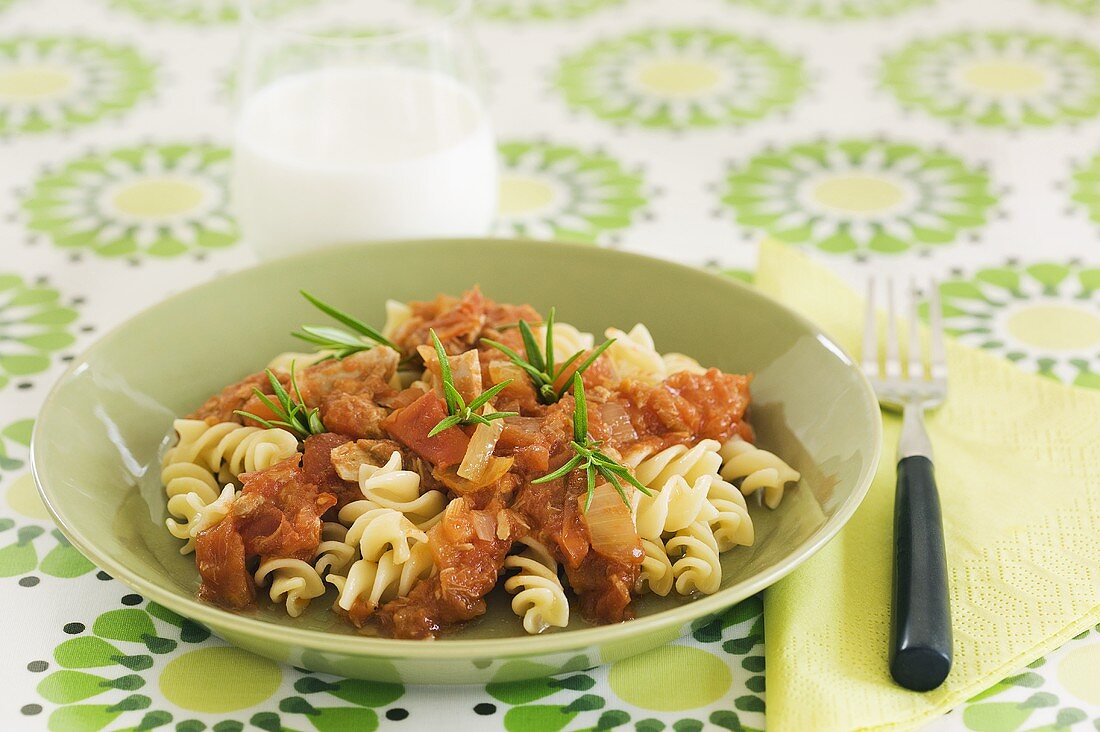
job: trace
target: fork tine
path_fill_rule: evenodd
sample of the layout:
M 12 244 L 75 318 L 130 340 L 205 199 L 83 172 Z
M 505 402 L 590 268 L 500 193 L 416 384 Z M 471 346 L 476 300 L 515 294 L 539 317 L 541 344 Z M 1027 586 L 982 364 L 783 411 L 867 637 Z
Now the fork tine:
M 885 374 L 887 378 L 896 378 L 901 376 L 901 364 L 899 352 L 899 343 L 897 323 L 896 301 L 894 294 L 894 283 L 892 278 L 888 278 L 886 282 L 887 300 L 886 349 Z
M 879 372 L 877 323 L 875 308 L 875 281 L 874 277 L 868 277 L 867 283 L 865 320 L 861 358 L 864 373 L 870 376 L 877 376 Z
M 931 376 L 934 380 L 947 379 L 947 366 L 943 331 L 941 299 L 937 281 L 933 278 L 930 283 L 929 297 L 930 311 L 930 354 Z
M 911 278 L 909 282 L 909 305 L 908 312 L 909 334 L 908 363 L 907 377 L 911 380 L 924 380 L 924 372 L 921 338 L 918 315 L 919 294 L 917 288 L 915 279 Z

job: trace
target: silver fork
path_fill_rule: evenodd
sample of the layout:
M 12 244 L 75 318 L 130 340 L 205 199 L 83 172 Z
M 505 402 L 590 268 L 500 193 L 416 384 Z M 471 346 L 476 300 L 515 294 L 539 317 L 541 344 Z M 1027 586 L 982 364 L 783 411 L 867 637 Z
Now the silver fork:
M 938 287 L 934 281 L 929 292 L 929 343 L 927 372 L 917 316 L 918 292 L 910 281 L 908 304 L 908 354 L 903 363 L 900 352 L 901 330 L 896 311 L 893 280 L 886 280 L 886 329 L 884 361 L 880 369 L 878 321 L 875 304 L 876 281 L 872 278 L 868 283 L 862 366 L 883 408 L 904 415 L 899 444 L 894 519 L 894 555 L 892 621 L 889 654 L 890 673 L 898 684 L 913 691 L 926 691 L 938 687 L 950 672 L 953 656 L 946 558 L 940 503 L 933 470 L 931 445 L 924 424 L 924 411 L 938 407 L 947 396 L 947 372 Z

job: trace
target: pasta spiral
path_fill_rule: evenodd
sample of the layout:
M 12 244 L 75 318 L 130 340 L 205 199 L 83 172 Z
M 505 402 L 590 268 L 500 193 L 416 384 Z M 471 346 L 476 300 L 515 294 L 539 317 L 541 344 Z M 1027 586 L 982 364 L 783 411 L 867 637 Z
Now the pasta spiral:
M 672 573 L 675 579 L 675 588 L 680 595 L 687 595 L 697 591 L 706 594 L 712 594 L 720 588 L 722 571 L 719 559 L 719 548 L 713 532 L 706 521 L 696 521 L 686 528 L 679 531 L 665 544 L 670 557 L 677 557 L 672 563 Z
M 339 511 L 340 522 L 349 526 L 345 539 L 348 544 L 358 546 L 363 559 L 377 563 L 387 551 L 393 551 L 395 564 L 400 564 L 409 561 L 413 543 L 427 541 L 427 535 L 414 525 L 397 510 L 380 507 L 368 500 L 352 502 Z
M 447 504 L 447 497 L 437 489 L 420 494 L 420 475 L 413 471 L 403 470 L 401 454 L 395 450 L 385 465 L 379 467 L 364 463 L 359 467 L 359 486 L 364 497 L 378 507 L 392 509 L 400 512 L 421 530 L 427 530 L 441 519 Z
M 173 498 L 193 494 L 205 504 L 215 501 L 219 494 L 219 485 L 213 474 L 202 466 L 186 462 L 169 462 L 164 465 L 161 476 L 170 505 Z M 179 518 L 187 518 L 183 515 L 172 513 Z
M 355 561 L 357 553 L 356 547 L 346 542 L 347 528 L 337 522 L 326 522 L 322 524 L 321 535 L 322 540 L 316 549 L 314 566 L 319 575 L 324 578 L 334 574 L 338 575 L 345 574 L 350 566 Z
M 312 352 L 282 352 L 271 359 L 265 367 L 274 371 L 281 371 L 289 373 L 293 364 L 296 371 L 319 362 L 337 352 L 328 349 Z
M 350 612 L 357 601 L 363 602 L 371 612 L 382 603 L 408 594 L 417 582 L 434 574 L 436 568 L 427 542 L 418 541 L 413 544 L 406 561 L 398 561 L 394 550 L 387 551 L 376 561 L 360 559 L 351 565 L 346 576 L 330 574 L 326 580 L 338 589 L 336 607 Z
M 616 339 L 605 352 L 621 379 L 634 379 L 650 383 L 657 383 L 667 377 L 667 370 L 663 357 L 655 349 L 653 338 L 645 325 L 638 323 L 628 332 L 609 327 L 605 332 L 605 337 Z
M 385 303 L 386 320 L 380 332 L 386 338 L 392 340 L 398 331 L 412 316 L 412 310 L 408 304 L 392 299 L 388 299 Z
M 170 533 L 177 538 L 186 542 L 180 550 L 180 554 L 188 554 L 194 550 L 195 543 L 194 539 L 202 532 L 218 523 L 226 517 L 236 493 L 233 484 L 225 485 L 220 495 L 214 500 L 207 501 L 202 493 L 192 492 L 177 494 L 168 499 L 168 510 L 171 515 L 182 520 L 167 519 L 165 523 Z
M 165 466 L 172 463 L 183 462 L 193 463 L 208 468 L 223 484 L 235 480 L 240 473 L 262 470 L 297 454 L 298 442 L 294 434 L 282 429 L 264 429 L 227 422 L 210 425 L 201 420 L 178 419 L 173 423 L 179 435 L 179 443 L 165 454 Z
M 574 326 L 567 323 L 555 322 L 553 329 L 553 340 L 555 355 L 555 361 L 563 362 L 577 352 L 591 350 L 594 346 L 595 340 L 593 334 L 580 331 Z M 537 342 L 545 343 L 546 328 L 544 324 L 535 329 Z
M 712 482 L 707 499 L 716 512 L 709 522 L 720 551 L 725 551 L 735 546 L 751 546 L 754 542 L 754 529 L 744 497 L 736 487 L 724 480 L 716 479 Z
M 636 584 L 636 590 L 639 594 L 649 591 L 660 596 L 667 596 L 672 589 L 674 577 L 673 568 L 666 550 L 659 538 L 654 540 L 643 538 L 641 542 L 644 554 Z
M 709 474 L 701 476 L 690 484 L 681 475 L 674 475 L 649 496 L 637 491 L 635 495 L 635 523 L 638 534 L 644 539 L 658 540 L 664 532 L 674 532 L 685 528 L 697 520 L 711 520 L 718 513 L 708 501 L 708 494 L 715 477 Z
M 725 480 L 732 481 L 741 480 L 740 491 L 746 496 L 763 489 L 764 504 L 771 508 L 776 508 L 782 500 L 786 484 L 800 480 L 800 474 L 781 459 L 772 453 L 757 447 L 738 436 L 734 436 L 723 445 L 719 451 L 723 463 L 720 473 Z
M 635 471 L 637 479 L 649 488 L 658 488 L 674 476 L 681 476 L 689 483 L 694 483 L 699 476 L 716 474 L 723 460 L 718 452 L 721 446 L 716 440 L 704 439 L 691 448 L 681 445 L 675 445 L 646 458 L 638 464 Z
M 691 357 L 681 353 L 667 353 L 662 356 L 666 371 L 666 375 L 670 376 L 675 373 L 684 372 L 700 374 L 704 374 L 707 370 L 700 365 L 698 361 Z
M 691 448 L 681 445 L 672 446 L 642 460 L 635 470 L 636 479 L 652 491 L 652 497 L 636 492 L 634 498 L 636 528 L 642 538 L 657 540 L 664 532 L 674 532 L 686 527 L 701 516 L 709 520 L 716 511 L 707 503 L 707 496 L 722 461 L 718 454 L 719 442 L 712 440 L 703 440 Z
M 522 618 L 525 631 L 530 634 L 538 634 L 550 627 L 567 627 L 569 620 L 569 606 L 563 587 L 557 573 L 557 562 L 542 544 L 530 538 L 524 538 L 518 542 L 526 547 L 520 554 L 506 556 L 503 565 L 505 569 L 518 569 L 517 573 L 508 578 L 504 584 L 505 590 L 514 596 L 511 605 L 513 612 Z
M 308 563 L 298 559 L 288 558 L 267 559 L 261 563 L 255 574 L 255 581 L 262 586 L 266 585 L 270 576 L 269 598 L 276 603 L 284 603 L 288 614 L 292 617 L 298 617 L 308 606 L 311 600 L 324 594 L 325 590 L 324 584 L 318 572 Z

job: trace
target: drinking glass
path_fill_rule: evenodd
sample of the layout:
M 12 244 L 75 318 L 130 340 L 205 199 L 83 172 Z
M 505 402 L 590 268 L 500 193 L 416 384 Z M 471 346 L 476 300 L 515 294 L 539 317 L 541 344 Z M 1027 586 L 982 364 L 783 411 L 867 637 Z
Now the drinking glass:
M 261 258 L 272 258 L 323 246 L 367 240 L 484 235 L 496 213 L 498 190 L 495 140 L 483 99 L 481 68 L 469 27 L 469 0 L 456 0 L 443 12 L 411 21 L 379 16 L 378 3 L 359 0 L 327 15 L 323 10 L 284 15 L 281 1 L 242 0 L 242 45 L 236 79 L 237 99 L 231 196 L 242 233 Z

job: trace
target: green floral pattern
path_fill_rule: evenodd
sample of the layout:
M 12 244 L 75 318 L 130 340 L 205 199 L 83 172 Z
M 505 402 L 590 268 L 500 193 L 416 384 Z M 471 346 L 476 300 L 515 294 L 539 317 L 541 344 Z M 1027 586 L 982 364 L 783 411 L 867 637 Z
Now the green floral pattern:
M 147 21 L 163 21 L 194 25 L 233 24 L 240 20 L 239 8 L 241 3 L 236 0 L 107 0 L 111 7 L 131 13 Z M 262 7 L 266 17 L 274 17 L 319 2 L 319 0 L 265 0 Z
M 49 367 L 53 354 L 70 346 L 75 340 L 68 327 L 77 319 L 77 312 L 63 302 L 59 291 L 47 285 L 27 282 L 16 274 L 0 274 L 0 390 L 14 378 L 26 377 L 41 373 Z
M 71 161 L 58 170 L 43 173 L 23 202 L 28 228 L 50 239 L 56 246 L 76 251 L 87 250 L 104 257 L 136 257 L 142 254 L 157 257 L 169 257 L 227 247 L 238 241 L 237 226 L 228 211 L 227 178 L 230 153 L 227 149 L 206 144 L 174 143 L 123 148 L 104 153 L 93 153 Z
M 1093 16 L 1100 15 L 1100 0 L 1037 0 L 1041 4 L 1063 8 L 1087 16 Z
M 89 625 L 78 621 L 67 623 L 62 630 L 70 637 L 55 645 L 51 661 L 33 660 L 27 668 L 44 675 L 36 687 L 42 713 L 47 713 L 50 730 L 151 729 L 159 727 L 184 732 L 212 729 L 216 732 L 238 732 L 249 726 L 267 730 L 302 729 L 305 723 L 317 730 L 376 730 L 380 724 L 378 708 L 390 705 L 406 693 L 402 684 L 345 680 L 280 666 L 263 658 L 211 641 L 208 629 L 135 594 L 122 596 L 123 607 L 98 614 Z M 210 670 L 250 677 L 250 685 L 210 683 Z M 254 712 L 250 707 L 272 699 L 276 711 Z M 165 701 L 154 701 L 158 688 Z
M 1053 679 L 1054 671 L 1050 666 L 1058 665 L 1062 677 L 1066 676 L 1065 667 L 1074 665 L 1073 656 L 1082 652 L 1091 655 L 1089 645 L 1100 642 L 1100 626 L 1080 634 L 1052 655 L 1053 661 L 1041 657 L 1019 673 L 1010 676 L 970 699 L 961 707 L 953 711 L 949 717 L 961 722 L 966 729 L 976 732 L 1062 732 L 1095 730 L 1098 719 L 1088 726 L 1089 715 L 1076 704 L 1086 700 L 1077 699 L 1072 691 Z
M 546 21 L 574 19 L 583 17 L 604 9 L 622 5 L 629 0 L 481 0 L 474 4 L 474 10 L 478 17 L 500 21 Z M 441 10 L 451 8 L 454 4 L 440 0 L 418 0 L 419 4 Z
M 960 32 L 915 41 L 886 57 L 881 70 L 881 84 L 907 108 L 917 109 L 954 123 L 996 128 L 1046 127 L 1094 118 L 1100 111 L 1100 53 L 1095 46 L 1080 40 L 1020 31 L 998 32 Z
M 76 36 L 22 36 L 0 40 L 0 136 L 16 134 L 67 130 L 121 114 L 142 99 L 151 95 L 156 79 L 155 66 L 132 47 Z
M 74 548 L 49 520 L 47 511 L 38 497 L 31 475 L 20 470 L 25 466 L 34 420 L 23 419 L 14 421 L 0 429 L 0 492 L 7 507 L 16 518 L 0 515 L 0 580 L 19 577 L 19 584 L 24 587 L 34 587 L 41 581 L 35 573 L 59 579 L 67 579 L 82 576 L 94 570 L 94 565 Z
M 959 275 L 940 284 L 945 329 L 963 343 L 998 353 L 1025 369 L 1083 387 L 1100 388 L 1100 268 L 1090 268 L 1074 263 L 1033 263 L 981 269 L 971 276 Z
M 500 144 L 502 160 L 500 210 L 496 231 L 497 235 L 593 242 L 604 240 L 613 233 L 627 228 L 644 214 L 648 199 L 645 182 L 640 172 L 627 170 L 619 161 L 603 152 L 582 150 L 575 147 L 545 142 L 511 141 Z
M 664 28 L 638 31 L 596 43 L 564 59 L 556 75 L 556 83 L 571 108 L 587 111 L 611 123 L 672 130 L 739 125 L 759 120 L 791 106 L 809 84 L 801 59 L 784 53 L 767 41 L 704 28 Z
M 898 253 L 950 244 L 985 224 L 996 202 L 987 173 L 949 153 L 902 142 L 873 140 L 823 140 L 760 153 L 728 172 L 720 198 L 743 227 L 763 231 L 790 244 L 811 244 L 826 252 L 842 254 Z
M 735 4 L 752 7 L 772 15 L 802 17 L 822 21 L 834 22 L 891 16 L 920 7 L 932 5 L 936 0 L 727 0 Z
M 655 709 L 666 713 L 688 707 L 690 713 L 671 722 L 671 728 L 677 732 L 696 732 L 706 728 L 735 730 L 739 732 L 762 729 L 764 707 L 763 606 L 759 594 L 716 615 L 697 620 L 692 627 L 691 638 L 700 645 L 688 648 L 673 645 L 612 665 L 607 672 L 609 694 L 605 697 L 596 679 L 606 673 L 600 669 L 585 668 L 587 661 L 583 656 L 575 659 L 574 668 L 558 676 L 527 681 L 489 684 L 484 688 L 489 697 L 508 706 L 503 718 L 503 727 L 510 732 L 557 732 L 565 728 L 603 730 L 619 728 L 650 732 L 666 729 L 666 723 L 650 715 Z M 651 669 L 661 666 L 669 652 L 682 649 L 699 658 L 711 658 L 716 670 L 725 671 L 725 666 L 708 654 L 713 650 L 741 657 L 741 666 L 747 673 L 740 688 L 731 688 L 728 679 L 715 686 L 712 701 L 696 706 L 690 685 L 668 684 L 665 678 L 658 679 L 663 688 L 655 696 L 637 687 L 655 680 Z M 695 687 L 713 685 L 715 678 L 698 679 Z M 628 701 L 618 695 L 630 691 Z
M 1091 221 L 1100 224 L 1100 154 L 1097 154 L 1083 164 L 1076 166 L 1072 176 L 1072 184 L 1071 197 L 1074 202 L 1084 207 Z

